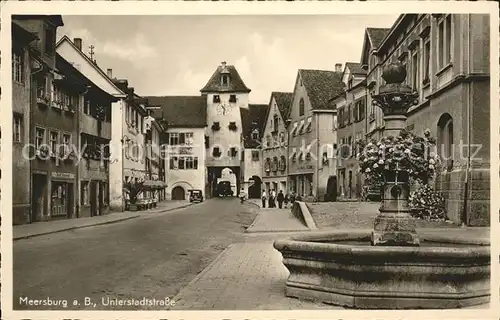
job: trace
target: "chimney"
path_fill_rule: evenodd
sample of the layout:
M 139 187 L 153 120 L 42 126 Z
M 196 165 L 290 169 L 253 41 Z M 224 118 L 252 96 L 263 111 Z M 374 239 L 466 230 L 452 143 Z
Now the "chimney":
M 110 78 L 112 78 L 112 69 L 108 68 L 107 71 L 107 76 Z
M 341 63 L 337 63 L 336 65 L 335 63 L 335 72 L 342 72 L 342 65 Z
M 75 45 L 81 52 L 82 48 L 82 39 L 80 38 L 74 38 L 73 42 L 74 42 Z

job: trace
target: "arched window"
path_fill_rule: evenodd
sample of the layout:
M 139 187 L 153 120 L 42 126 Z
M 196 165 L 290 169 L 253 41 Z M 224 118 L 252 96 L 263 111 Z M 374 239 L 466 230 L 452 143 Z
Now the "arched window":
M 305 112 L 304 100 L 305 99 L 301 98 L 299 104 L 299 116 L 303 116 Z
M 453 143 L 454 139 L 453 134 L 453 120 L 451 116 L 447 112 L 440 117 L 437 126 L 438 132 L 437 143 L 438 153 L 442 160 L 443 165 L 446 170 L 451 171 L 453 167 L 453 159 L 454 155 L 453 148 Z

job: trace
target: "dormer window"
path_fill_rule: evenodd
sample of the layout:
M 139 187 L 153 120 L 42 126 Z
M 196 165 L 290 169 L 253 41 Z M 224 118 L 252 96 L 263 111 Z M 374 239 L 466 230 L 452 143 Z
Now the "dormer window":
M 229 76 L 227 75 L 222 75 L 221 80 L 222 87 L 223 86 L 228 86 L 229 84 Z
M 259 138 L 259 131 L 256 129 L 252 132 L 251 137 L 254 140 L 258 140 Z

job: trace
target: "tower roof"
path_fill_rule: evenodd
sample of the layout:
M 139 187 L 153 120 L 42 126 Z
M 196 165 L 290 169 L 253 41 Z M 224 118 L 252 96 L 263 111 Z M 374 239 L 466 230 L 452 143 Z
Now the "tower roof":
M 229 92 L 248 93 L 251 91 L 244 83 L 235 67 L 232 65 L 227 65 L 224 61 L 215 71 L 205 86 L 200 90 L 202 93 L 213 92 Z M 225 75 L 230 76 L 227 85 L 224 85 L 222 81 L 222 76 Z

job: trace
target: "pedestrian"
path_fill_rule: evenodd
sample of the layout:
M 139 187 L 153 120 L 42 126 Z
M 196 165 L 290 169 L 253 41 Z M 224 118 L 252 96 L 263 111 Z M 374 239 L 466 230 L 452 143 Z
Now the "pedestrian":
M 272 204 L 272 208 L 276 208 L 276 193 L 274 189 L 273 188 L 271 192 Z
M 265 190 L 263 190 L 262 193 L 261 198 L 262 204 L 262 208 L 265 208 L 266 207 L 266 203 L 267 195 Z
M 296 197 L 295 193 L 296 192 L 292 191 L 290 197 L 290 201 L 292 208 L 293 206 L 294 202 L 295 204 Z
M 289 199 L 289 195 L 287 192 L 284 197 L 284 207 L 286 208 L 288 207 Z
M 241 205 L 242 203 L 243 205 L 243 203 L 245 200 L 246 195 L 244 189 L 245 188 L 241 188 L 239 195 Z
M 283 194 L 282 190 L 280 190 L 277 196 L 278 205 L 281 210 L 283 207 L 284 198 L 284 194 Z

